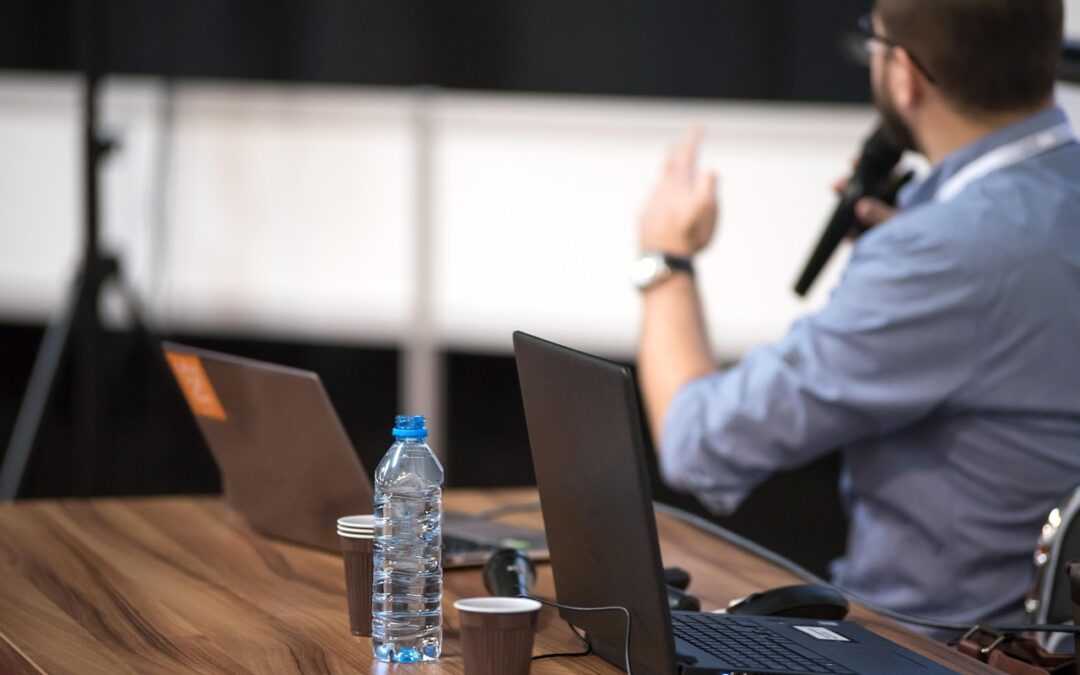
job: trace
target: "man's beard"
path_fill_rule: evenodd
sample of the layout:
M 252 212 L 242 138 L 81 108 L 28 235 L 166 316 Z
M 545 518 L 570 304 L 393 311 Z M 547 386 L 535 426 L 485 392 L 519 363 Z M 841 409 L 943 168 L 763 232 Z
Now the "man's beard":
M 872 86 L 874 103 L 881 116 L 883 127 L 891 142 L 902 150 L 910 150 L 919 151 L 914 134 L 908 124 L 903 120 L 892 101 L 887 92 L 887 87 L 873 82 Z

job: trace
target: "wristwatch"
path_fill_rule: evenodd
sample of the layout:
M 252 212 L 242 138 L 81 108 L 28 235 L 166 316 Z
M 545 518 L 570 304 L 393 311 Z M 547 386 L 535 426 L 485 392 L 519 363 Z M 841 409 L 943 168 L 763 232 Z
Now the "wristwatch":
M 642 291 L 650 289 L 679 272 L 685 272 L 693 277 L 692 259 L 667 254 L 660 251 L 647 251 L 642 254 L 634 264 L 631 273 L 631 278 L 635 286 Z

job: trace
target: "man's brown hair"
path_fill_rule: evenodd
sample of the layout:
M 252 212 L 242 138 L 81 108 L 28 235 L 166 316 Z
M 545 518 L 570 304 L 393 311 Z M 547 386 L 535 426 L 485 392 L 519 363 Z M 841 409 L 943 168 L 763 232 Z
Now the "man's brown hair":
M 1051 97 L 1061 51 L 1064 10 L 1062 0 L 877 0 L 875 8 L 883 24 L 886 37 L 906 49 L 929 75 L 948 100 L 961 112 L 970 114 L 1012 112 L 1034 107 Z

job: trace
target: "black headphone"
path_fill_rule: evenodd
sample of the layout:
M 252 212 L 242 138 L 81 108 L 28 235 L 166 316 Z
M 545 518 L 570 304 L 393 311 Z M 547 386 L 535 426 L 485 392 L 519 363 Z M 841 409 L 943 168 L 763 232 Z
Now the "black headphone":
M 504 548 L 494 552 L 484 566 L 483 573 L 485 586 L 489 593 L 495 596 L 516 597 L 530 594 L 536 579 L 536 571 L 533 563 L 523 552 L 509 548 Z

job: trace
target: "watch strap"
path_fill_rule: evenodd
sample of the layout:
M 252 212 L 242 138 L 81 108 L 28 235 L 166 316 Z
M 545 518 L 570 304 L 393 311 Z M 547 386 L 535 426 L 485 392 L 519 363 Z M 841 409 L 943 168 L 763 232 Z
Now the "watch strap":
M 674 271 L 682 271 L 687 273 L 691 276 L 695 275 L 691 258 L 677 256 L 661 252 L 665 263 Z

